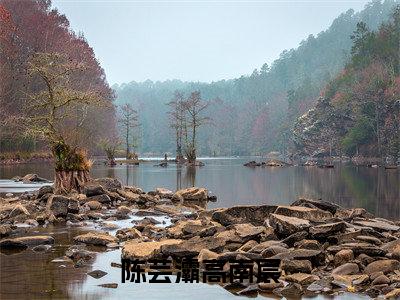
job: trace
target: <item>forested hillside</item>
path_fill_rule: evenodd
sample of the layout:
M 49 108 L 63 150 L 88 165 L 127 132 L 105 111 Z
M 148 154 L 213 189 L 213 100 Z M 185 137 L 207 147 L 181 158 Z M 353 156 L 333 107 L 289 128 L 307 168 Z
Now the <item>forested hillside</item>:
M 64 118 L 56 125 L 68 134 L 68 138 L 74 146 L 83 146 L 87 149 L 96 150 L 98 142 L 101 138 L 116 134 L 115 119 L 115 112 L 112 102 L 114 98 L 114 93 L 107 83 L 104 72 L 96 58 L 93 50 L 88 44 L 83 35 L 74 33 L 70 28 L 68 19 L 56 10 L 51 8 L 51 0 L 28 0 L 22 1 L 0 0 L 0 152 L 30 152 L 43 150 L 48 151 L 41 142 L 42 138 L 47 132 L 32 136 L 32 132 L 35 128 L 25 126 L 27 114 L 39 121 L 50 107 L 43 101 L 46 90 L 57 100 L 69 98 L 68 102 L 57 105 L 54 109 L 59 109 L 82 96 L 81 92 L 91 96 L 95 94 L 110 104 L 103 107 L 95 107 L 85 104 L 74 107 L 74 111 L 68 122 L 64 119 L 65 109 L 58 115 L 54 114 L 54 118 Z M 45 76 L 46 67 L 43 58 L 58 57 L 63 65 L 49 65 L 48 71 L 53 72 L 54 77 L 51 83 Z M 42 57 L 42 67 L 33 74 L 32 69 L 38 57 Z M 35 111 L 37 115 L 33 116 L 33 103 L 42 101 Z M 64 73 L 56 74 L 57 68 L 64 69 Z M 76 67 L 76 72 L 67 68 L 72 65 Z
M 358 155 L 372 157 L 400 157 L 400 5 L 393 10 L 391 19 L 380 26 L 376 31 L 370 30 L 365 23 L 359 23 L 352 37 L 353 44 L 349 61 L 343 71 L 327 85 L 316 106 L 300 118 L 295 127 L 294 134 L 296 146 L 300 154 L 326 156 L 332 154 L 340 155 L 345 154 L 353 156 Z
M 146 81 L 141 83 L 133 82 L 112 87 L 116 90 L 117 104 L 130 103 L 139 111 L 141 127 L 139 146 L 141 152 L 161 153 L 167 151 L 174 152 L 174 135 L 168 125 L 167 108 L 165 104 L 171 100 L 176 89 L 188 95 L 193 90 L 201 91 L 202 98 L 212 101 L 207 113 L 212 119 L 210 127 L 199 134 L 199 155 L 237 155 L 265 153 L 276 149 L 284 153 L 291 150 L 291 133 L 295 120 L 314 105 L 323 87 L 339 73 L 351 56 L 352 41 L 350 37 L 356 28 L 357 23 L 362 21 L 372 30 L 377 30 L 382 22 L 388 20 L 391 11 L 398 1 L 372 1 L 361 12 L 347 11 L 334 20 L 330 27 L 316 36 L 311 35 L 301 43 L 297 49 L 285 50 L 271 66 L 265 64 L 250 75 L 242 76 L 240 78 L 209 83 L 183 82 L 176 80 L 161 82 Z

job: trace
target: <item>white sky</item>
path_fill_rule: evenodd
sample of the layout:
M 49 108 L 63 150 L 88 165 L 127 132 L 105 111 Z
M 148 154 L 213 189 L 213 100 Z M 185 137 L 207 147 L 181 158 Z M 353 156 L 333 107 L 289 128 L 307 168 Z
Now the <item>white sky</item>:
M 197 1 L 182 0 L 178 1 L 90 0 L 53 0 L 53 5 L 70 20 L 72 29 L 83 32 L 105 71 L 110 84 L 134 81 L 176 79 L 207 82 L 238 77 L 244 74 L 248 74 L 266 62 L 270 64 L 283 50 L 297 47 L 300 41 L 327 28 L 339 14 L 351 8 L 356 11 L 361 10 L 368 1 L 265 1 L 261 0 L 247 1 L 211 1 L 207 0 Z

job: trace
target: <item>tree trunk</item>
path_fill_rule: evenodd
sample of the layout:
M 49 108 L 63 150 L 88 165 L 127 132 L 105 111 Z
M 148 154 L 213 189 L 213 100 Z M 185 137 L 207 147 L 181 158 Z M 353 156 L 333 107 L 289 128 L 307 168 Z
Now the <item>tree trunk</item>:
M 77 171 L 56 171 L 55 177 L 54 188 L 56 194 L 67 194 L 73 191 L 82 192 L 82 187 L 85 183 L 89 181 L 90 179 L 89 171 L 83 170 Z

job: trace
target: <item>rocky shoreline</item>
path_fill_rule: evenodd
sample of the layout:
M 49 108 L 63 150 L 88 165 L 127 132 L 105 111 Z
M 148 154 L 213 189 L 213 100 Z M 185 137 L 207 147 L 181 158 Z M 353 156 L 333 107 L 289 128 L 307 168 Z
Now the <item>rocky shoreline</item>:
M 226 262 L 224 268 L 228 273 L 230 260 L 272 258 L 280 259 L 282 274 L 277 283 L 229 283 L 221 285 L 234 294 L 252 296 L 262 292 L 280 297 L 295 297 L 318 294 L 336 295 L 343 292 L 363 294 L 373 297 L 381 296 L 388 299 L 400 298 L 400 221 L 391 221 L 376 217 L 361 208 L 346 209 L 332 203 L 308 199 L 299 199 L 289 206 L 265 205 L 238 206 L 206 210 L 207 201 L 217 201 L 205 188 L 190 188 L 173 192 L 162 187 L 146 193 L 138 187 L 124 186 L 115 178 L 99 178 L 85 185 L 81 194 L 72 194 L 67 196 L 55 195 L 51 186 L 43 186 L 37 192 L 25 193 L 16 197 L 0 198 L 0 251 L 31 248 L 38 252 L 47 251 L 55 241 L 51 235 L 24 235 L 22 228 L 26 226 L 34 227 L 55 224 L 78 227 L 90 221 L 98 224 L 101 229 L 83 232 L 74 237 L 74 244 L 67 249 L 64 259 L 72 260 L 77 268 L 94 258 L 88 247 L 94 245 L 106 248 L 121 248 L 121 257 L 133 259 L 171 258 L 178 260 L 183 257 L 197 258 L 202 269 L 204 260 L 215 259 Z M 115 228 L 114 220 L 129 220 L 133 218 L 132 225 L 125 228 Z M 163 216 L 165 220 L 161 221 L 154 216 Z

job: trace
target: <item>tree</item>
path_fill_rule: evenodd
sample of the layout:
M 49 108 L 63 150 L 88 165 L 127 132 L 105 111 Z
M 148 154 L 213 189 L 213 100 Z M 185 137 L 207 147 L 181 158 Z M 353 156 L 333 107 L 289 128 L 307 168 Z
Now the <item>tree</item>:
M 124 137 L 126 149 L 126 156 L 127 160 L 132 158 L 131 147 L 133 148 L 135 146 L 134 139 L 133 130 L 139 126 L 138 119 L 138 115 L 137 111 L 133 109 L 132 105 L 128 103 L 125 104 L 120 107 L 120 115 L 119 122 L 122 128 L 122 132 Z
M 179 162 L 183 161 L 183 156 L 182 147 L 183 137 L 187 135 L 186 120 L 184 102 L 184 97 L 182 93 L 178 91 L 175 91 L 173 100 L 166 104 L 170 107 L 169 115 L 170 125 L 175 131 L 176 137 L 176 161 Z
M 199 90 L 191 93 L 189 97 L 185 100 L 183 105 L 185 109 L 188 116 L 187 121 L 187 127 L 191 129 L 190 135 L 191 136 L 187 135 L 186 142 L 186 147 L 185 151 L 189 164 L 195 163 L 196 159 L 196 143 L 197 131 L 199 127 L 207 123 L 211 118 L 203 116 L 204 110 L 209 106 L 209 102 L 202 100 Z
M 78 148 L 73 144 L 75 139 L 64 125 L 70 122 L 76 123 L 75 130 L 83 124 L 89 106 L 107 105 L 108 103 L 97 91 L 89 88 L 80 88 L 77 79 L 86 67 L 84 63 L 72 60 L 64 55 L 56 53 L 36 53 L 29 62 L 28 73 L 33 81 L 38 80 L 42 84 L 35 87 L 35 92 L 27 94 L 26 102 L 24 106 L 25 110 L 24 121 L 26 133 L 37 137 L 44 138 L 50 147 L 55 160 L 55 169 L 56 173 L 54 187 L 56 193 L 67 193 L 73 190 L 80 192 L 83 184 L 89 180 L 89 172 L 91 164 L 87 157 L 85 149 Z
M 103 150 L 106 154 L 108 162 L 107 162 L 109 166 L 115 166 L 116 164 L 115 159 L 115 155 L 117 150 L 121 143 L 118 137 L 114 137 L 112 138 L 106 138 L 102 139 L 99 143 L 99 145 Z

